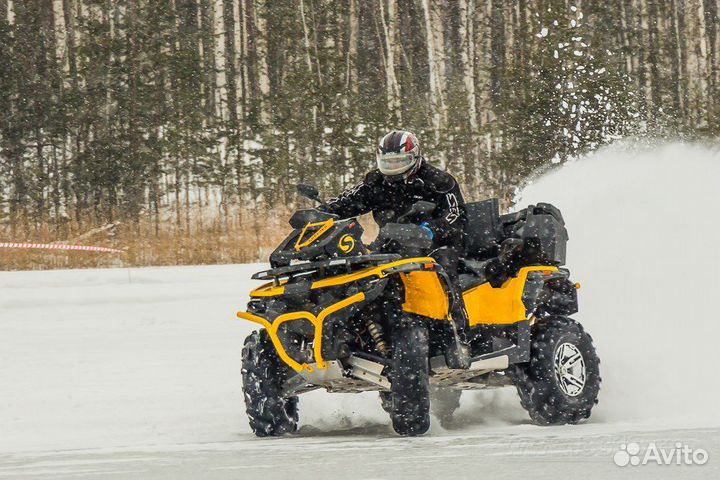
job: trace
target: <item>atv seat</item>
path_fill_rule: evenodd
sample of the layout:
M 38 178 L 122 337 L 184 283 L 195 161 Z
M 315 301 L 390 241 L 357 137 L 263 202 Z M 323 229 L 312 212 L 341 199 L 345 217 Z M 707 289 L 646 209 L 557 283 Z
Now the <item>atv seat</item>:
M 466 291 L 474 287 L 482 284 L 483 282 L 479 281 L 477 277 L 471 274 L 459 274 L 458 284 L 459 292 L 461 293 Z

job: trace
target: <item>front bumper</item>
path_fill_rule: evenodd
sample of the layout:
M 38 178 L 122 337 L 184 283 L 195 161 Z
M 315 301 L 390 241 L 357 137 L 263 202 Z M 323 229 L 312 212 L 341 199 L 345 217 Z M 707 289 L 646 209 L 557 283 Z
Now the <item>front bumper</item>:
M 238 312 L 237 316 L 242 319 L 256 323 L 265 327 L 281 359 L 289 366 L 298 373 L 315 371 L 311 364 L 297 362 L 286 351 L 278 335 L 278 330 L 282 323 L 300 320 L 308 321 L 314 326 L 314 337 L 313 352 L 317 368 L 326 369 L 327 365 L 322 356 L 323 325 L 328 318 L 335 313 L 351 306 L 365 301 L 366 297 L 365 292 L 360 292 L 345 299 L 331 305 L 322 310 L 317 316 L 307 311 L 299 311 L 282 314 L 272 322 L 260 316 L 246 312 Z

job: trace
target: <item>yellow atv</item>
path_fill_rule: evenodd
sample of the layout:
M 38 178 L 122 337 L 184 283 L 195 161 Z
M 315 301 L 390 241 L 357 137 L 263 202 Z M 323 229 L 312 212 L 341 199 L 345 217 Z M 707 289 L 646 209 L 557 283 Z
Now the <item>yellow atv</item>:
M 390 415 L 395 432 L 402 435 L 425 434 L 430 424 L 431 391 L 435 393 L 432 410 L 441 421 L 450 417 L 459 404 L 460 391 L 516 385 L 522 404 L 534 422 L 545 425 L 575 423 L 589 417 L 600 388 L 599 363 L 592 340 L 579 323 L 567 317 L 577 311 L 577 288 L 563 267 L 567 235 L 561 213 L 550 204 L 539 204 L 513 214 L 500 216 L 497 199 L 468 204 L 467 257 L 462 259 L 459 280 L 453 285 L 441 266 L 428 253 L 433 243 L 426 230 L 411 223 L 385 224 L 371 250 L 361 242 L 362 228 L 356 219 L 341 219 L 314 209 L 298 210 L 289 221 L 294 230 L 270 256 L 271 269 L 254 274 L 252 278 L 269 282 L 251 292 L 247 310 L 236 316 L 264 327 L 247 337 L 242 354 L 243 391 L 251 429 L 259 436 L 285 435 L 298 429 L 298 395 L 321 387 L 330 392 L 379 391 L 383 407 Z M 434 205 L 419 201 L 400 221 L 415 222 L 432 211 Z M 461 294 L 466 308 L 466 319 L 452 318 L 453 306 Z M 317 189 L 300 185 L 300 194 L 317 200 Z M 458 369 L 457 352 L 467 357 Z

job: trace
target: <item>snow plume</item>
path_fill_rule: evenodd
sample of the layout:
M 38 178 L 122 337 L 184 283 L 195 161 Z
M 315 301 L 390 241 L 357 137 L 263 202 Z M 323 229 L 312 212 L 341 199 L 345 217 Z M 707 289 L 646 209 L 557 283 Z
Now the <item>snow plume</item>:
M 716 303 L 719 288 L 717 247 L 720 242 L 720 150 L 690 144 L 674 143 L 652 148 L 607 147 L 539 178 L 521 192 L 518 207 L 548 201 L 561 209 L 569 231 L 568 264 L 574 280 L 580 282 L 580 312 L 576 315 L 593 337 L 602 363 L 603 386 L 594 419 L 605 422 L 650 421 L 658 425 L 696 421 L 702 424 L 718 425 L 717 401 L 719 390 L 716 355 L 720 334 Z
M 543 62 L 535 67 L 529 81 L 533 86 L 534 95 L 527 99 L 529 103 L 517 105 L 515 112 L 521 116 L 520 121 L 529 124 L 524 127 L 534 131 L 537 138 L 521 148 L 521 152 L 546 157 L 549 151 L 553 163 L 559 163 L 569 158 L 597 148 L 642 129 L 639 120 L 642 116 L 636 92 L 632 88 L 632 82 L 618 67 L 613 52 L 603 47 L 591 25 L 585 22 L 583 12 L 575 6 L 549 6 L 540 31 L 536 35 Z

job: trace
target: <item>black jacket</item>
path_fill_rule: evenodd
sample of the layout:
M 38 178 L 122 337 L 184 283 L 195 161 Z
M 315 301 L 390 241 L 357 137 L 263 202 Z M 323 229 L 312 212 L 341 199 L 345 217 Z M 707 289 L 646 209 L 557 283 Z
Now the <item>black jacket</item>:
M 465 203 L 457 182 L 453 176 L 428 164 L 424 160 L 417 172 L 404 181 L 388 182 L 378 169 L 367 174 L 363 182 L 321 205 L 318 209 L 346 218 L 372 212 L 375 220 L 380 227 L 396 221 L 398 217 L 407 212 L 416 201 L 423 200 L 433 202 L 437 207 L 428 223 L 434 234 L 434 241 L 437 247 L 448 246 L 455 248 L 462 256 L 464 232 L 467 220 Z

